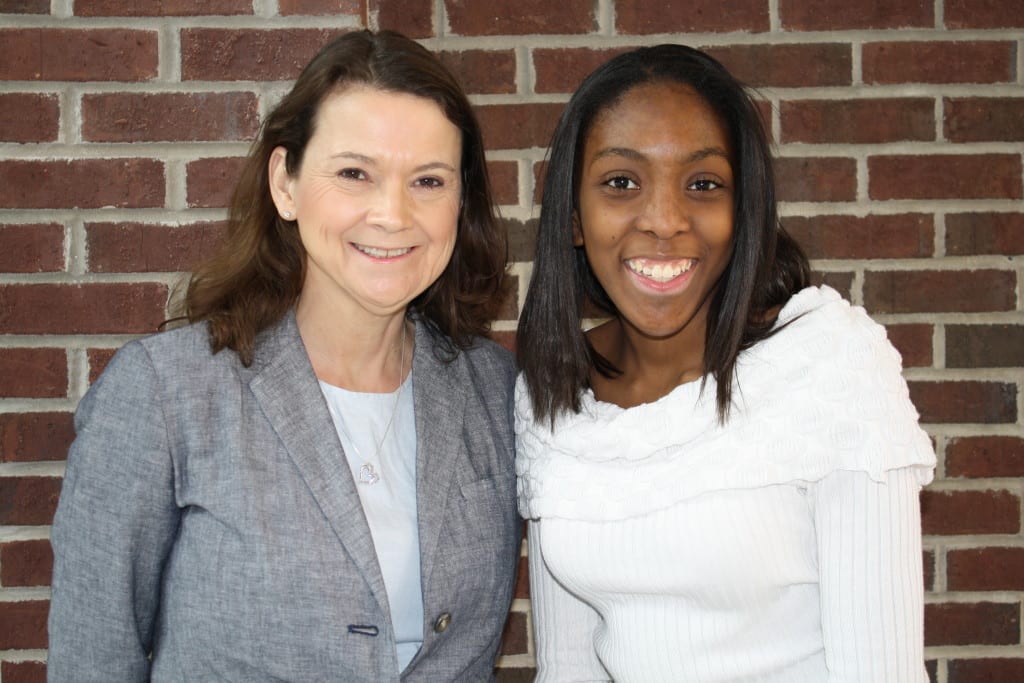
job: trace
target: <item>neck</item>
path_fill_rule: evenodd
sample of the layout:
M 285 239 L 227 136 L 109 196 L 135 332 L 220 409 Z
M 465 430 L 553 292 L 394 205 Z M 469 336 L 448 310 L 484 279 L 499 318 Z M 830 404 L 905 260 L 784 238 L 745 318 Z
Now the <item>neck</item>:
M 597 350 L 622 372 L 618 377 L 607 378 L 594 371 L 591 379 L 595 395 L 598 399 L 627 407 L 653 402 L 666 395 L 681 384 L 702 379 L 704 372 L 704 359 L 706 324 L 706 316 L 699 312 L 687 325 L 669 337 L 650 337 L 623 320 L 613 320 L 591 333 L 591 341 Z
M 354 315 L 351 311 L 327 315 L 308 305 L 304 306 L 301 296 L 296 308 L 296 320 L 299 332 L 317 378 L 321 381 L 353 391 L 375 393 L 389 393 L 398 389 L 411 366 L 413 342 L 412 324 L 406 321 L 404 308 L 389 315 Z

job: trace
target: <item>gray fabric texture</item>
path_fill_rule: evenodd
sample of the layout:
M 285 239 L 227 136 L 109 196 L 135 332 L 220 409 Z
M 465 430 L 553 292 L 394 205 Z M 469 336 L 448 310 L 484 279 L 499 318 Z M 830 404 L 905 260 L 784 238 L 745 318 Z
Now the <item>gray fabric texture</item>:
M 231 350 L 211 355 L 205 324 L 193 325 L 129 343 L 118 352 L 77 409 L 76 432 L 52 533 L 55 560 L 49 631 L 49 681 L 491 681 L 518 560 L 520 524 L 516 513 L 512 413 L 514 364 L 508 351 L 485 339 L 449 362 L 440 359 L 436 340 L 421 321 L 417 323 L 413 376 L 417 445 L 417 488 L 424 608 L 424 645 L 406 670 L 399 675 L 384 584 L 352 476 L 292 314 L 259 337 L 254 363 L 246 369 Z M 446 629 L 434 629 L 444 614 L 451 615 Z

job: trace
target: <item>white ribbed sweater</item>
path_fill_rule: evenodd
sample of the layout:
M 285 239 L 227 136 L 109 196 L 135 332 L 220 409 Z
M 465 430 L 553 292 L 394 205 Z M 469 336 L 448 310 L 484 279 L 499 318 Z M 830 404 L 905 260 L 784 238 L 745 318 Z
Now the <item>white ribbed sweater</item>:
M 553 431 L 534 421 L 523 383 L 516 388 L 521 512 L 529 519 L 530 567 L 539 681 L 810 681 L 923 681 L 922 584 L 918 490 L 931 476 L 935 456 L 907 396 L 898 356 L 885 339 L 884 330 L 827 288 L 810 288 L 793 297 L 780 314 L 779 323 L 790 326 L 741 355 L 737 371 L 736 408 L 724 429 L 715 423 L 714 382 L 684 384 L 657 402 L 625 410 L 585 395 L 581 414 L 561 418 Z

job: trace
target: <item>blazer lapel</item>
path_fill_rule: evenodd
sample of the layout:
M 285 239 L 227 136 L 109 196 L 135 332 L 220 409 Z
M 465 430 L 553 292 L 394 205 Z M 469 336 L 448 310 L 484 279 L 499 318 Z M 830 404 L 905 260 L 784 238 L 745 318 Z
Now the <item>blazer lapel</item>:
M 458 359 L 450 363 L 445 363 L 434 356 L 434 342 L 424 323 L 418 321 L 416 329 L 416 347 L 413 369 L 413 377 L 417 451 L 417 503 L 421 556 L 421 569 L 424 586 L 428 582 L 449 496 L 461 450 L 463 416 L 466 393 L 458 383 L 460 363 Z
M 345 456 L 295 322 L 294 315 L 291 311 L 280 324 L 261 335 L 257 352 L 259 365 L 250 382 L 250 388 L 340 542 L 363 574 L 384 614 L 391 619 L 385 588 L 371 535 L 353 478 L 345 462 Z

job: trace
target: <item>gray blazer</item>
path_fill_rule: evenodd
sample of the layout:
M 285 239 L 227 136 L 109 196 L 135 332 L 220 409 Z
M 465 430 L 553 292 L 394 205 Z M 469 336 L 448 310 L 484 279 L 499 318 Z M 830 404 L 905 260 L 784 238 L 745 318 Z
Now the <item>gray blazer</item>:
M 400 677 L 384 583 L 352 476 L 292 314 L 259 337 L 253 365 L 246 369 L 231 350 L 210 354 L 206 325 L 194 325 L 126 344 L 83 399 L 76 414 L 76 431 L 52 533 L 55 563 L 49 629 L 48 679 L 52 681 L 384 681 L 491 681 L 519 555 L 519 520 L 516 512 L 512 404 L 514 367 L 510 354 L 485 339 L 450 362 L 439 360 L 434 336 L 417 322 L 413 377 L 417 451 L 417 488 L 424 610 L 423 647 Z

